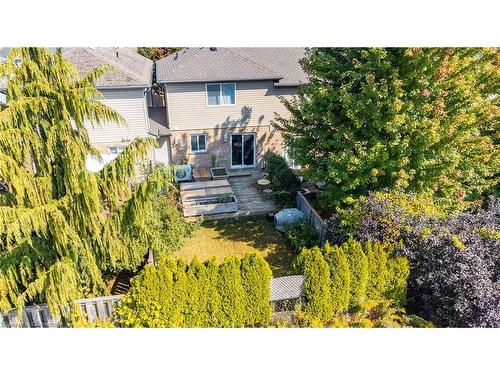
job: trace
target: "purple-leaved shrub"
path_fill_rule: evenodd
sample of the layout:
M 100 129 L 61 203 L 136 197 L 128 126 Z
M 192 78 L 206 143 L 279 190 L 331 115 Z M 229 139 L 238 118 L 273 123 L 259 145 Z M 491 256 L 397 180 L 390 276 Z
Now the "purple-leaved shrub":
M 487 207 L 473 212 L 462 212 L 446 217 L 433 209 L 432 205 L 418 204 L 414 201 L 417 197 L 409 195 L 406 204 L 398 194 L 397 199 L 391 199 L 390 194 L 375 194 L 371 193 L 363 203 L 352 209 L 345 211 L 330 220 L 330 241 L 336 242 L 341 241 L 350 234 L 360 241 L 371 241 L 378 242 L 387 241 L 399 244 L 398 252 L 407 256 L 410 263 L 410 275 L 408 281 L 407 306 L 410 311 L 440 326 L 453 327 L 500 327 L 500 198 L 489 197 Z

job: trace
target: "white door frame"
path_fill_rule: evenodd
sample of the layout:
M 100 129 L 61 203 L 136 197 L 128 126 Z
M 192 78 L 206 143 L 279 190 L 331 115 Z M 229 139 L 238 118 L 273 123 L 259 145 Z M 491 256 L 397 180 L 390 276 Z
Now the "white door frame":
M 254 132 L 242 132 L 240 133 L 232 133 L 230 136 L 230 156 L 231 168 L 254 168 L 256 165 L 256 133 Z M 241 145 L 242 153 L 242 164 L 244 160 L 244 147 L 243 136 L 246 135 L 252 135 L 253 137 L 253 164 L 251 165 L 233 165 L 233 159 L 232 161 L 233 152 L 232 154 L 233 144 L 233 135 L 241 135 L 242 137 L 242 147 Z

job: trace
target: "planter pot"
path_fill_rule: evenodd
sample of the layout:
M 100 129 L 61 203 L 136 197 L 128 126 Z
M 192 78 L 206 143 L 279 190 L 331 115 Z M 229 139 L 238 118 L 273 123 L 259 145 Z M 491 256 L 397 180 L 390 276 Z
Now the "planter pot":
M 227 169 L 224 167 L 213 167 L 215 168 L 210 168 L 210 172 L 213 180 L 216 180 L 227 179 L 229 175 L 228 174 Z

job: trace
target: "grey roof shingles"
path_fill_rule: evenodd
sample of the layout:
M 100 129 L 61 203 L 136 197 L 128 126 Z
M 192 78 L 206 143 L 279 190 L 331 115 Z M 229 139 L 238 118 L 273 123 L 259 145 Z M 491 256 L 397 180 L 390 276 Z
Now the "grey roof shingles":
M 214 48 L 201 47 L 199 48 L 187 48 L 157 61 L 156 66 L 157 82 L 162 83 L 185 82 L 201 82 L 259 80 L 270 80 L 277 81 L 276 85 L 289 86 L 296 86 L 301 83 L 307 82 L 307 78 L 298 61 L 305 56 L 305 48 Z
M 275 71 L 279 72 L 284 77 L 276 84 L 282 86 L 291 85 L 293 86 L 298 84 L 307 82 L 307 76 L 299 62 L 305 55 L 305 48 L 290 48 L 231 48 L 234 52 L 253 60 L 257 61 Z
M 95 85 L 100 88 L 139 87 L 150 87 L 152 82 L 152 76 L 153 62 L 129 48 L 103 48 L 75 47 L 75 48 L 62 48 L 64 57 L 72 62 L 81 75 L 85 75 L 91 70 L 103 65 L 110 65 L 114 68 L 105 74 Z M 1 48 L 1 56 L 7 55 L 9 48 Z M 5 87 L 7 83 L 0 81 L 0 87 Z M 55 52 L 55 47 L 50 49 Z
M 103 65 L 111 65 L 114 69 L 103 76 L 97 83 L 97 88 L 110 87 L 150 87 L 152 79 L 152 72 L 153 62 L 134 51 L 129 48 L 70 48 L 63 51 L 63 55 L 74 64 L 81 75 L 87 74 L 90 70 Z
M 297 299 L 302 297 L 304 292 L 304 283 L 307 276 L 301 275 L 297 275 L 293 276 L 287 276 L 275 278 L 271 279 L 270 286 L 270 290 L 271 294 L 270 301 L 273 302 L 288 300 Z

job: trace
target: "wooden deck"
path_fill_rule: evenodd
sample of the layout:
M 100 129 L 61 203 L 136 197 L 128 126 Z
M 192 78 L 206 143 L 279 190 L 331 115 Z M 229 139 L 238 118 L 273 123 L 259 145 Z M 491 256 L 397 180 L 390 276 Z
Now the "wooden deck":
M 278 211 L 278 208 L 273 200 L 269 199 L 265 199 L 263 194 L 259 190 L 256 183 L 258 176 L 255 172 L 249 175 L 247 174 L 240 177 L 230 177 L 229 182 L 234 193 L 238 201 L 238 212 L 205 216 L 204 220 L 215 220 L 236 217 L 263 215 L 272 212 L 274 213 Z
M 233 194 L 230 183 L 226 180 L 208 180 L 210 181 L 196 182 L 185 182 L 180 184 L 180 190 L 181 198 L 183 201 L 190 198 L 203 197 L 214 195 L 227 194 Z
M 215 215 L 229 213 L 237 212 L 238 208 L 238 201 L 228 180 L 211 180 L 210 181 L 186 182 L 180 184 L 180 192 L 184 216 L 186 217 Z M 226 200 L 221 200 L 222 196 L 226 196 Z

